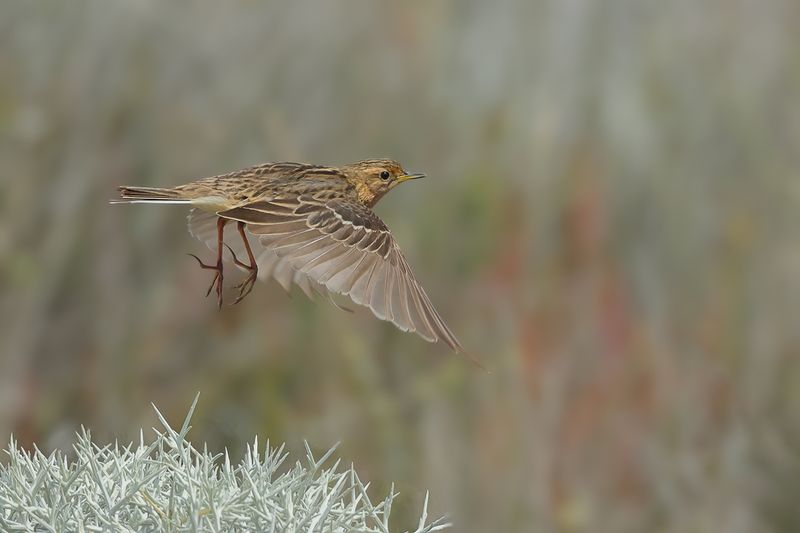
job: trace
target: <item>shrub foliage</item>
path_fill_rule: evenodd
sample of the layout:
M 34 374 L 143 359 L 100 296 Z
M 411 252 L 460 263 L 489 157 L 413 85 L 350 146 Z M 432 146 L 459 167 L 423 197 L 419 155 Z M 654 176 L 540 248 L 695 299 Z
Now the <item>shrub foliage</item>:
M 393 490 L 381 501 L 373 503 L 368 494 L 368 485 L 362 482 L 353 467 L 340 468 L 340 460 L 332 461 L 335 447 L 317 459 L 306 444 L 306 457 L 290 467 L 283 446 L 271 448 L 268 441 L 262 450 L 256 437 L 238 464 L 232 464 L 227 452 L 213 453 L 195 448 L 186 438 L 191 417 L 197 403 L 196 397 L 179 432 L 171 428 L 159 411 L 155 409 L 163 430 L 155 430 L 155 439 L 147 444 L 141 431 L 138 444 L 101 446 L 93 442 L 89 431 L 84 429 L 78 434 L 73 457 L 57 451 L 45 455 L 37 448 L 30 452 L 20 449 L 13 437 L 7 451 L 8 463 L 0 467 L 0 530 L 6 531 L 195 531 L 388 532 L 392 502 L 397 495 Z M 443 518 L 427 522 L 427 495 L 417 533 L 428 533 L 449 527 Z

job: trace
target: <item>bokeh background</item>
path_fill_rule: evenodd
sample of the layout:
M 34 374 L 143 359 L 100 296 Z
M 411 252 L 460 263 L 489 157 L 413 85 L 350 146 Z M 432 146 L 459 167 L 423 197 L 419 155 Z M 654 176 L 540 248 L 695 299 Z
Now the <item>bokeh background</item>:
M 197 390 L 202 394 L 191 437 L 237 455 L 255 433 L 299 451 L 305 438 L 316 451 L 342 441 L 338 452 L 372 482 L 377 498 L 396 480 L 395 526 L 412 527 L 426 490 L 431 490 L 433 514 L 449 513 L 457 531 L 742 531 L 800 531 L 800 3 L 794 0 L 745 1 L 525 0 L 159 2 L 155 0 L 78 0 L 71 2 L 6 0 L 0 6 L 0 441 L 14 434 L 24 446 L 69 447 L 74 431 L 86 424 L 100 440 L 136 438 L 138 428 L 155 425 L 151 401 L 177 424 Z M 336 164 L 371 157 L 392 157 L 431 178 L 399 188 L 378 206 L 443 317 L 492 372 L 483 373 L 465 360 L 359 312 L 353 315 L 261 283 L 245 303 L 220 311 L 202 296 L 209 279 L 185 253 L 211 254 L 187 234 L 183 207 L 109 206 L 119 184 L 172 185 L 274 159 Z

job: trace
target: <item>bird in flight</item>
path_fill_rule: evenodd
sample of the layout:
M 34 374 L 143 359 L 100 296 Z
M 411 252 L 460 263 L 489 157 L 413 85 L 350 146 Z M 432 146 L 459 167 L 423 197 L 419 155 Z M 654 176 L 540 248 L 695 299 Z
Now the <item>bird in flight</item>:
M 188 218 L 189 231 L 216 253 L 216 261 L 209 265 L 193 255 L 202 268 L 215 272 L 207 296 L 215 288 L 220 309 L 223 303 L 224 261 L 228 262 L 247 272 L 246 278 L 238 286 L 237 304 L 248 295 L 257 279 L 274 278 L 286 291 L 294 282 L 311 298 L 316 293 L 332 298 L 330 292 L 348 296 L 354 303 L 368 307 L 380 319 L 390 321 L 401 330 L 416 333 L 429 342 L 443 341 L 456 352 L 464 352 L 463 347 L 445 323 L 416 279 L 389 230 L 371 208 L 387 193 L 401 183 L 425 176 L 406 173 L 398 162 L 387 159 L 372 159 L 337 167 L 329 167 L 287 162 L 268 163 L 222 175 L 205 178 L 172 188 L 121 186 L 119 203 L 181 204 L 193 207 Z

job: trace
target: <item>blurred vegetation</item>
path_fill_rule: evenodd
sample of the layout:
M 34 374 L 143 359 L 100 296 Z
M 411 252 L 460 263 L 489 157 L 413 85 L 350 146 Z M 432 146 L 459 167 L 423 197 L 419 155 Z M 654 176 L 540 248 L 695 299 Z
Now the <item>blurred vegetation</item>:
M 79 0 L 72 2 L 9 0 L 0 7 L 0 438 L 13 433 L 24 447 L 35 440 L 49 449 L 66 447 L 81 423 L 104 441 L 150 421 L 150 401 L 162 407 L 168 420 L 180 420 L 187 401 L 200 389 L 209 407 L 194 419 L 193 440 L 236 450 L 256 432 L 302 453 L 304 438 L 319 450 L 341 440 L 340 455 L 384 491 L 396 480 L 395 527 L 412 529 L 424 491 L 431 489 L 434 516 L 448 512 L 458 531 L 793 531 L 798 525 L 800 405 L 800 179 L 800 4 L 792 0 L 691 2 L 471 0 L 235 2 L 158 2 L 154 0 Z M 485 375 L 465 361 L 360 312 L 353 316 L 263 284 L 242 304 L 219 312 L 202 294 L 209 279 L 185 253 L 208 253 L 186 233 L 182 208 L 107 205 L 119 184 L 171 185 L 273 159 L 334 164 L 383 155 L 432 177 L 396 190 L 377 207 L 452 329 L 493 371 Z

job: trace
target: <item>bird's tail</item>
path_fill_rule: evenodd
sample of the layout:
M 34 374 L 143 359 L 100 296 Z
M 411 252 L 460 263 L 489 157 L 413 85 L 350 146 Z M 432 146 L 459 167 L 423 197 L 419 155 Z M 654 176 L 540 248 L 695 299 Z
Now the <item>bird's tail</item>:
M 184 196 L 180 190 L 164 188 L 143 187 L 119 186 L 120 199 L 116 200 L 112 200 L 112 203 L 150 203 L 173 204 L 187 204 L 191 201 Z

